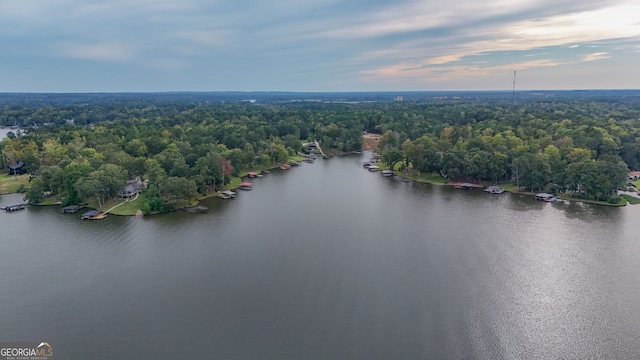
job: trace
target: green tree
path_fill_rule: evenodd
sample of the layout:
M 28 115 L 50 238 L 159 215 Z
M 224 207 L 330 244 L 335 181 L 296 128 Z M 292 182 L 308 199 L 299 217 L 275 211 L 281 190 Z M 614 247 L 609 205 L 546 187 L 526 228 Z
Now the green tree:
M 44 184 L 42 180 L 38 177 L 31 180 L 29 188 L 26 192 L 24 196 L 24 200 L 26 200 L 30 203 L 36 204 L 41 202 L 44 198 Z

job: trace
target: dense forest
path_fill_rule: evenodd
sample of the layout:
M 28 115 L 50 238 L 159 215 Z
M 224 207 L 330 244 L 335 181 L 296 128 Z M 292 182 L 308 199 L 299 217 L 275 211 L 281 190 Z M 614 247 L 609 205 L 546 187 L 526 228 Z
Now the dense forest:
M 314 140 L 333 153 L 343 153 L 361 149 L 363 131 L 382 135 L 378 150 L 386 164 L 396 170 L 438 174 L 452 180 L 484 181 L 493 183 L 513 182 L 530 191 L 546 190 L 594 200 L 617 202 L 616 190 L 626 185 L 629 169 L 640 169 L 640 97 L 623 96 L 603 99 L 541 97 L 511 101 L 499 97 L 494 99 L 436 98 L 422 102 L 359 102 L 353 103 L 297 101 L 275 104 L 236 101 L 231 103 L 176 100 L 149 101 L 142 97 L 119 101 L 38 105 L 10 103 L 0 107 L 0 124 L 20 126 L 0 143 L 3 167 L 21 160 L 31 179 L 26 196 L 32 202 L 40 202 L 47 193 L 62 199 L 64 204 L 76 204 L 93 197 L 101 204 L 116 196 L 129 177 L 140 176 L 149 181 L 144 193 L 144 212 L 167 211 L 210 192 L 222 189 L 232 178 L 253 169 L 264 169 L 288 161 L 290 157 L 304 151 L 303 142 Z

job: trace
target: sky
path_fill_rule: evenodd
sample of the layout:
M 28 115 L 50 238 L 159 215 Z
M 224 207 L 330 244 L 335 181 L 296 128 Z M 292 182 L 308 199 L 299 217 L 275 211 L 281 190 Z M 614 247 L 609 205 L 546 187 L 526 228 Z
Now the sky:
M 102 0 L 0 0 L 0 92 L 238 91 L 384 91 L 511 90 L 516 70 L 516 90 L 601 89 L 640 89 L 640 0 L 339 0 Z

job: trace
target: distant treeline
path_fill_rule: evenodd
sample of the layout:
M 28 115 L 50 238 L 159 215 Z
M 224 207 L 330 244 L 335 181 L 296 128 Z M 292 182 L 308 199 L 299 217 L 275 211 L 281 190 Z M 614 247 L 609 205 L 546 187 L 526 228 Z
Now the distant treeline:
M 401 170 L 438 173 L 452 180 L 515 181 L 530 190 L 547 189 L 592 199 L 616 201 L 616 189 L 625 186 L 628 168 L 637 169 L 640 164 L 640 102 L 635 91 L 616 96 L 604 92 L 597 96 L 568 96 L 569 92 L 560 100 L 556 94 L 521 96 L 514 101 L 503 93 L 497 98 L 482 98 L 478 92 L 472 100 L 460 96 L 430 99 L 424 102 L 401 101 L 344 103 L 328 103 L 321 101 L 298 101 L 276 104 L 170 101 L 157 94 L 85 94 L 77 97 L 99 97 L 100 101 L 83 105 L 5 105 L 0 112 L 0 121 L 6 125 L 19 124 L 27 133 L 1 141 L 4 165 L 15 160 L 23 160 L 27 169 L 34 177 L 32 195 L 45 190 L 64 198 L 67 203 L 77 203 L 93 196 L 101 202 L 116 195 L 127 177 L 140 174 L 151 182 L 146 191 L 147 211 L 164 211 L 206 192 L 221 189 L 230 178 L 250 169 L 263 168 L 283 162 L 303 149 L 302 142 L 317 139 L 325 149 L 337 153 L 361 149 L 363 131 L 383 134 L 379 149 L 385 162 Z M 205 96 L 201 92 L 174 96 Z

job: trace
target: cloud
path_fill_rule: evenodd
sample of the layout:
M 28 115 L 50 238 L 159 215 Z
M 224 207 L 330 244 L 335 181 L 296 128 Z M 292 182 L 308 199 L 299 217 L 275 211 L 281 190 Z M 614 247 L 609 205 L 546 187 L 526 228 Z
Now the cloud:
M 399 85 L 404 81 L 445 81 L 450 78 L 488 76 L 518 68 L 545 69 L 568 63 L 585 63 L 610 58 L 621 59 L 623 51 L 630 56 L 637 54 L 640 37 L 640 3 L 636 0 L 495 0 L 478 1 L 466 0 L 400 0 L 393 2 L 378 0 L 285 0 L 274 2 L 259 0 L 243 0 L 241 4 L 219 0 L 2 0 L 0 4 L 0 40 L 6 64 L 28 58 L 41 69 L 52 58 L 83 59 L 99 68 L 117 65 L 113 68 L 148 75 L 151 83 L 164 71 L 184 71 L 194 81 L 211 84 L 200 75 L 206 73 L 217 79 L 223 74 L 231 82 L 252 82 L 257 79 L 281 88 L 287 88 L 286 79 L 293 79 L 309 86 L 356 86 L 360 84 L 354 76 L 387 83 L 396 76 Z
M 60 48 L 59 54 L 66 57 L 87 60 L 107 61 L 114 62 L 120 62 L 130 60 L 134 58 L 134 53 L 129 45 L 119 42 L 110 42 L 108 43 L 80 44 L 63 44 Z
M 599 60 L 608 58 L 612 57 L 606 52 L 596 52 L 598 53 L 593 53 L 584 55 L 582 56 L 582 60 L 583 62 L 587 62 Z
M 540 59 L 504 65 L 477 66 L 486 64 L 452 65 L 453 66 L 430 67 L 417 67 L 413 65 L 395 65 L 369 70 L 364 70 L 361 73 L 367 81 L 401 81 L 408 80 L 431 81 L 445 81 L 473 77 L 480 77 L 504 73 L 509 73 L 515 70 L 524 70 L 533 68 L 548 67 L 554 67 L 563 64 L 551 59 Z

